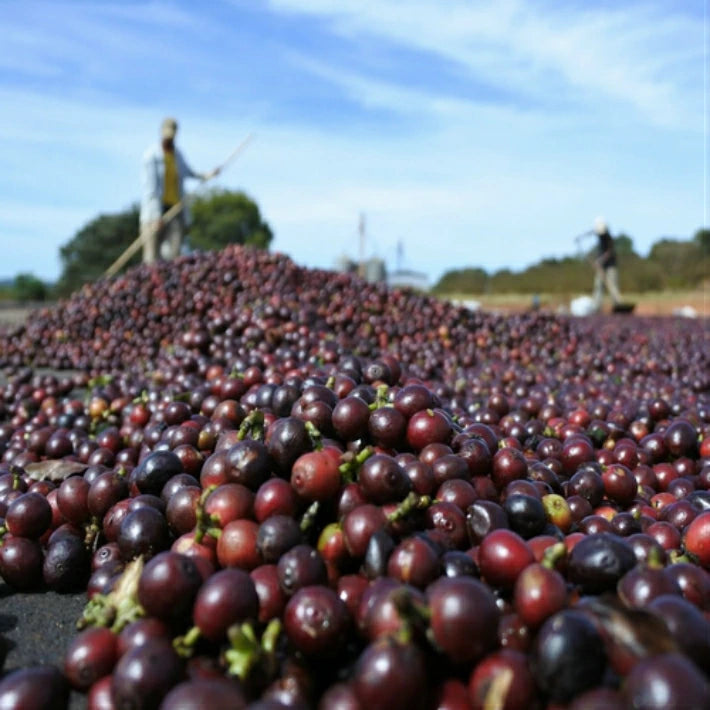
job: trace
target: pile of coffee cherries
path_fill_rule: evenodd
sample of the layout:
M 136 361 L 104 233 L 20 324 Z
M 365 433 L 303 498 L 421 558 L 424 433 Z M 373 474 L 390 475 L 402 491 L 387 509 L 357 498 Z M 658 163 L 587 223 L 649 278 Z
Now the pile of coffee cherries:
M 0 682 L 0 707 L 65 708 L 80 693 L 91 710 L 233 708 L 568 710 L 710 708 L 710 334 L 704 320 L 602 316 L 580 319 L 540 311 L 507 316 L 467 310 L 421 294 L 366 283 L 350 275 L 303 269 L 283 255 L 233 247 L 131 270 L 118 278 L 86 286 L 69 300 L 38 312 L 24 325 L 0 333 L 0 576 L 15 592 L 86 592 L 86 604 L 62 664 L 8 669 Z

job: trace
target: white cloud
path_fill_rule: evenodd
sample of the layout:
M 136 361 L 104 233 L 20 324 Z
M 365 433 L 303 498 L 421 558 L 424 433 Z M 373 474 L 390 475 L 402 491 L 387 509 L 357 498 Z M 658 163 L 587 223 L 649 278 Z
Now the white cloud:
M 608 99 L 635 109 L 648 121 L 662 125 L 688 125 L 688 114 L 696 115 L 702 106 L 702 87 L 696 85 L 695 96 L 688 96 L 686 82 L 689 67 L 694 67 L 697 78 L 702 76 L 702 26 L 680 14 L 673 16 L 639 6 L 612 10 L 602 8 L 580 12 L 560 10 L 553 12 L 539 4 L 514 0 L 472 3 L 462 0 L 448 0 L 445 10 L 441 3 L 422 0 L 406 3 L 341 0 L 337 3 L 317 0 L 270 0 L 276 10 L 314 15 L 329 20 L 335 32 L 350 38 L 366 35 L 378 36 L 404 47 L 420 49 L 447 60 L 476 76 L 480 76 L 528 96 L 547 101 L 549 89 L 561 80 L 598 106 Z M 337 66 L 332 75 L 337 78 Z

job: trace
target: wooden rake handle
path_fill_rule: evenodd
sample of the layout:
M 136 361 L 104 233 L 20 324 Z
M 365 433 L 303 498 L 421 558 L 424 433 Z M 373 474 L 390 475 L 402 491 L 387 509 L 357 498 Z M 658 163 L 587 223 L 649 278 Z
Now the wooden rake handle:
M 148 224 L 140 233 L 136 238 L 118 258 L 109 266 L 104 275 L 109 277 L 114 275 L 126 264 L 136 251 L 138 251 L 150 235 L 157 230 L 155 224 Z M 178 202 L 167 210 L 162 217 L 163 224 L 165 224 L 177 216 L 183 208 L 183 202 Z

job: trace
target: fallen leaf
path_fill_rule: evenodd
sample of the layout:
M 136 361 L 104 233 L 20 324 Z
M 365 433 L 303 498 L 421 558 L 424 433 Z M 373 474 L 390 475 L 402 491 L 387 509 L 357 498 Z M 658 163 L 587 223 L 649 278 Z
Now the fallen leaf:
M 58 481 L 62 481 L 72 475 L 85 472 L 89 465 L 80 462 L 62 459 L 58 460 L 48 460 L 26 464 L 24 468 L 30 478 L 36 481 L 43 480 Z

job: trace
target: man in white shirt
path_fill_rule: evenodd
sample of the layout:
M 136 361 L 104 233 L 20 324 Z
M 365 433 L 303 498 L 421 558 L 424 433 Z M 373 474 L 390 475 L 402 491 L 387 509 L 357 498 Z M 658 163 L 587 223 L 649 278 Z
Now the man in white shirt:
M 142 197 L 140 213 L 140 222 L 141 232 L 148 231 L 143 244 L 143 263 L 153 263 L 159 256 L 164 259 L 171 259 L 179 256 L 187 226 L 189 225 L 189 213 L 184 200 L 184 179 L 190 177 L 205 181 L 218 174 L 219 169 L 204 173 L 196 173 L 186 162 L 182 154 L 175 145 L 175 141 L 178 125 L 174 118 L 165 118 L 161 125 L 161 143 L 150 147 L 143 156 L 142 175 Z M 177 215 L 165 223 L 162 216 L 179 204 Z

